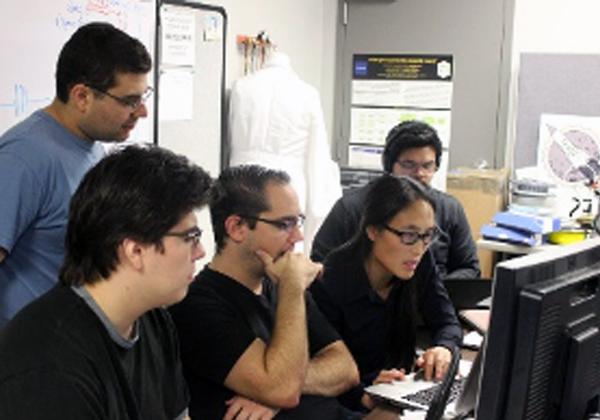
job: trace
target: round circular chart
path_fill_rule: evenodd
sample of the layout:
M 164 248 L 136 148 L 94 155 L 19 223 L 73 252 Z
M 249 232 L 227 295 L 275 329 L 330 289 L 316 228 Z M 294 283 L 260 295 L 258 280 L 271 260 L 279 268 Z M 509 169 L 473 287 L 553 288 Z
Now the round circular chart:
M 561 183 L 580 183 L 590 182 L 600 177 L 600 142 L 594 133 L 581 128 L 558 128 L 549 124 L 544 124 L 547 134 L 543 139 L 542 152 L 543 165 L 551 176 Z

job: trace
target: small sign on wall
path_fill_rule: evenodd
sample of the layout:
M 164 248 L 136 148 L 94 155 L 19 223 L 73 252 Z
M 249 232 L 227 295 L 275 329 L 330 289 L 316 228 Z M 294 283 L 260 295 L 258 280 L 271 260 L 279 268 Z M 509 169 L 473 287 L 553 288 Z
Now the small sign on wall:
M 351 111 L 351 126 L 348 156 L 349 167 L 381 169 L 381 155 L 387 133 L 400 122 L 411 120 L 423 121 L 432 126 L 437 131 L 443 146 L 442 167 L 438 169 L 432 183 L 434 187 L 444 190 L 450 143 L 453 65 L 453 57 L 449 55 L 425 55 L 355 54 L 353 58 L 353 69 Z

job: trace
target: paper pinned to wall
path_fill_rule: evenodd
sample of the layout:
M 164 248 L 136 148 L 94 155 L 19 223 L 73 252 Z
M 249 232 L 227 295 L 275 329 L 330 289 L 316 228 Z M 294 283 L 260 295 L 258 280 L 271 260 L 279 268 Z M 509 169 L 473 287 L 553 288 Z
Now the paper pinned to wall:
M 349 150 L 348 162 L 351 167 L 370 169 L 381 169 L 381 156 L 383 151 L 382 147 L 359 145 L 350 145 Z
M 178 68 L 174 69 L 165 69 L 161 70 L 160 79 L 161 93 L 159 97 L 159 121 L 191 120 L 193 115 L 193 101 L 194 81 L 193 79 L 194 73 L 192 69 L 184 68 Z
M 452 83 L 447 82 L 429 81 L 401 80 L 354 80 L 352 83 L 352 105 L 395 106 L 412 107 L 423 108 L 450 108 L 452 99 Z
M 401 122 L 411 120 L 417 120 L 425 122 L 433 127 L 437 132 L 444 149 L 448 148 L 450 143 L 451 113 L 449 110 L 427 110 L 392 108 L 351 107 L 351 125 L 350 142 L 353 143 L 365 144 L 384 145 L 387 134 L 394 126 Z
M 161 10 L 162 32 L 161 49 L 162 55 L 161 60 L 161 64 L 165 64 L 183 66 L 195 66 L 196 34 L 196 22 L 194 12 L 183 9 L 165 6 Z
M 540 118 L 538 156 L 538 166 L 543 167 L 557 183 L 562 184 L 584 183 L 600 176 L 600 117 L 589 117 L 569 115 L 542 114 Z
M 223 31 L 222 25 L 223 23 L 219 16 L 209 15 L 204 18 L 204 22 L 203 37 L 204 41 L 219 41 L 223 39 L 222 35 Z
M 572 219 L 583 216 L 589 216 L 597 213 L 598 205 L 598 198 L 589 186 L 590 182 L 600 180 L 600 117 L 594 117 L 571 115 L 541 114 L 539 125 L 539 137 L 537 155 L 537 168 L 542 172 L 541 179 L 551 179 L 557 186 L 555 190 L 555 214 L 564 219 Z
M 351 127 L 348 154 L 348 165 L 352 167 L 381 169 L 381 149 L 384 145 L 389 130 L 403 121 L 414 120 L 422 121 L 435 128 L 442 143 L 443 155 L 442 164 L 432 180 L 432 186 L 445 191 L 445 181 L 450 143 L 451 111 L 453 87 L 453 56 L 447 55 L 353 54 L 353 76 L 351 88 Z M 377 149 L 369 146 L 379 146 L 379 155 L 374 154 Z

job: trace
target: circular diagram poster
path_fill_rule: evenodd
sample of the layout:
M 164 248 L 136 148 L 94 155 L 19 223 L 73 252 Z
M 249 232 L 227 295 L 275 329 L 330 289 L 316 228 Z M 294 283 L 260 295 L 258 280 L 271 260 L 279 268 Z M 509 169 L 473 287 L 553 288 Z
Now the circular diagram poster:
M 586 117 L 563 115 L 542 114 L 540 121 L 538 153 L 538 165 L 548 177 L 547 181 L 553 181 L 558 187 L 559 200 L 562 210 L 560 215 L 572 218 L 586 214 L 595 214 L 597 210 L 597 200 L 592 190 L 587 185 L 600 179 L 600 117 Z

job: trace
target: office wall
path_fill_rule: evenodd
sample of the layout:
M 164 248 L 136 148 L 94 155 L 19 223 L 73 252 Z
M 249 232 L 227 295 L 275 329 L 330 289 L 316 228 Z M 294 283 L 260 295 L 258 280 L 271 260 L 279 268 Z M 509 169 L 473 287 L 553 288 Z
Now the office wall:
M 347 23 L 340 32 L 338 49 L 343 50 L 338 60 L 336 92 L 339 103 L 336 109 L 334 139 L 338 147 L 337 154 L 344 164 L 347 160 L 347 147 L 350 134 L 350 106 L 351 66 L 353 54 L 452 54 L 454 62 L 451 135 L 449 167 L 470 166 L 484 159 L 491 167 L 503 167 L 508 91 L 508 81 L 514 0 L 498 0 L 474 2 L 470 0 L 457 0 L 453 1 L 429 0 L 412 1 L 404 0 L 339 0 L 341 7 L 347 4 Z
M 300 1 L 286 0 L 214 0 L 205 2 L 225 8 L 228 16 L 227 45 L 227 87 L 231 86 L 232 82 L 243 75 L 243 56 L 238 50 L 235 39 L 238 34 L 255 36 L 260 30 L 266 30 L 273 42 L 278 46 L 278 50 L 290 56 L 292 66 L 301 78 L 319 90 L 323 106 L 326 126 L 330 139 L 333 116 L 334 57 L 337 10 L 337 0 L 304 0 Z
M 521 53 L 537 52 L 554 53 L 600 54 L 600 27 L 597 22 L 600 11 L 600 3 L 595 0 L 572 0 L 567 2 L 563 0 L 529 0 L 515 2 L 513 45 L 513 55 L 510 81 L 510 85 L 506 157 L 507 162 L 512 165 L 516 129 L 518 77 L 520 63 L 519 58 Z
M 320 90 L 330 142 L 334 127 L 333 123 L 334 105 L 336 31 L 338 18 L 338 0 L 305 0 L 301 2 L 289 0 L 215 0 L 209 3 L 224 7 L 229 15 L 227 66 L 227 87 L 241 74 L 243 62 L 235 44 L 235 34 L 256 34 L 259 30 L 266 29 L 284 52 L 290 55 L 295 69 L 302 78 Z M 512 66 L 509 70 L 510 87 L 507 121 L 498 121 L 507 125 L 506 142 L 500 141 L 494 146 L 497 153 L 506 155 L 496 157 L 499 164 L 504 160 L 507 165 L 511 165 L 516 117 L 516 95 L 520 52 L 547 52 L 600 53 L 600 27 L 597 23 L 597 18 L 600 14 L 600 3 L 596 0 L 524 0 L 514 2 L 514 23 L 512 28 Z
M 243 75 L 244 58 L 236 44 L 236 35 L 246 35 L 255 36 L 260 30 L 265 30 L 276 45 L 278 50 L 289 55 L 292 66 L 300 78 L 314 86 L 320 92 L 326 126 L 330 140 L 333 123 L 333 102 L 335 53 L 337 9 L 337 0 L 304 0 L 300 1 L 284 0 L 215 0 L 202 3 L 223 7 L 227 13 L 226 68 L 226 88 L 229 89 L 234 81 Z M 208 211 L 204 210 L 198 214 L 199 224 L 207 232 L 202 240 L 207 255 L 196 265 L 198 269 L 212 258 L 215 249 Z

